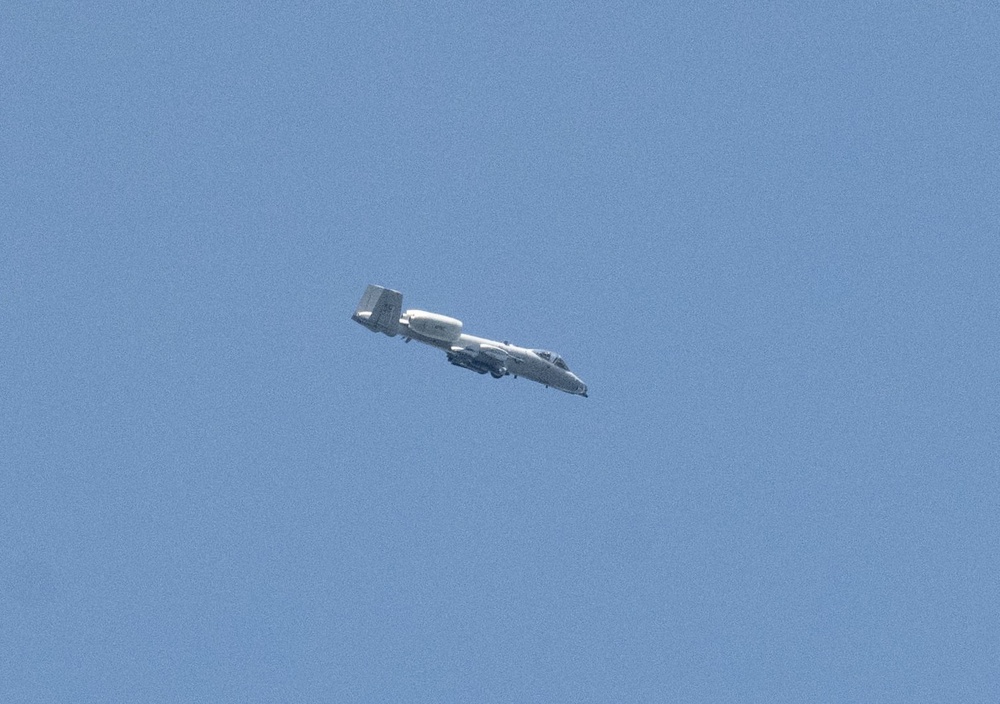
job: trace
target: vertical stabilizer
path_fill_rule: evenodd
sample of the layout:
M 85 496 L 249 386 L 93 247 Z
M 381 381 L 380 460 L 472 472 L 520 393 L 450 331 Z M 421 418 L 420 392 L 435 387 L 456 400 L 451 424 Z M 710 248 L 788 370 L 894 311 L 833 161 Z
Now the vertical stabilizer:
M 352 318 L 374 332 L 381 332 L 391 337 L 397 335 L 402 307 L 402 296 L 400 292 L 369 284 Z

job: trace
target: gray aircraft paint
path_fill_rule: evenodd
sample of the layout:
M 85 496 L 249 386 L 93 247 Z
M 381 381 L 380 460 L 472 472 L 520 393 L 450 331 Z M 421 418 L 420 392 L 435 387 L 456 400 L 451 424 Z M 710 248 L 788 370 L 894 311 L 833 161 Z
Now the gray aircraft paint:
M 560 356 L 545 350 L 527 348 L 464 333 L 461 321 L 439 314 L 413 309 L 402 312 L 402 293 L 374 285 L 369 285 L 351 318 L 373 332 L 381 332 L 391 337 L 402 336 L 407 342 L 414 340 L 443 350 L 452 364 L 483 374 L 489 373 L 495 378 L 511 375 L 528 379 L 573 394 L 587 397 L 587 386 L 571 371 Z

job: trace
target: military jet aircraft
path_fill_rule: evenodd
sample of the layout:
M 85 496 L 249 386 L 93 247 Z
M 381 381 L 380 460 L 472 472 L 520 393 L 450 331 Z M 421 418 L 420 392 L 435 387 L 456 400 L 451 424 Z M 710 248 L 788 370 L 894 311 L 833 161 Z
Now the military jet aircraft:
M 520 376 L 569 393 L 587 397 L 587 386 L 571 371 L 561 357 L 549 351 L 523 348 L 504 342 L 490 340 L 465 334 L 460 320 L 439 314 L 413 309 L 402 312 L 402 293 L 379 286 L 369 284 L 352 318 L 373 332 L 380 332 L 391 337 L 401 335 L 406 341 L 415 340 L 445 350 L 449 363 L 482 374 L 489 373 L 497 379 L 509 374 L 516 378 Z

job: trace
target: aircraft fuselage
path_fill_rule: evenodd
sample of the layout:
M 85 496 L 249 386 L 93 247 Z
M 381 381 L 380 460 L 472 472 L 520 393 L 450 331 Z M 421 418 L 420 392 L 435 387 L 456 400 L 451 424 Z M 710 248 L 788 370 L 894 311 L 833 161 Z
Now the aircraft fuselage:
M 443 350 L 452 364 L 483 374 L 490 373 L 495 379 L 507 375 L 526 378 L 571 394 L 587 397 L 587 386 L 567 366 L 560 356 L 545 350 L 526 348 L 465 333 L 461 321 L 443 315 L 417 310 L 401 311 L 402 296 L 398 292 L 370 285 L 352 318 L 372 331 L 392 336 L 400 335 L 407 341 L 414 340 Z
M 559 368 L 551 361 L 544 360 L 536 351 L 505 342 L 497 341 L 462 333 L 454 343 L 448 343 L 407 331 L 402 317 L 400 334 L 404 337 L 448 351 L 455 347 L 480 350 L 499 350 L 506 354 L 506 373 L 515 377 L 523 377 L 572 394 L 587 395 L 587 387 L 575 374 L 566 369 Z M 485 369 L 480 373 L 485 373 L 490 369 Z

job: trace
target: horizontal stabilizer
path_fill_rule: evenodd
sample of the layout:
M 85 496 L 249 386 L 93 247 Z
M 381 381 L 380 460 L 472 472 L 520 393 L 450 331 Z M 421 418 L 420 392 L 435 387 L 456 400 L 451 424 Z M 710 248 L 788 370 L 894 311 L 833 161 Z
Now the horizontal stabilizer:
M 352 318 L 374 332 L 381 332 L 391 337 L 397 335 L 402 307 L 402 296 L 400 292 L 369 284 Z

